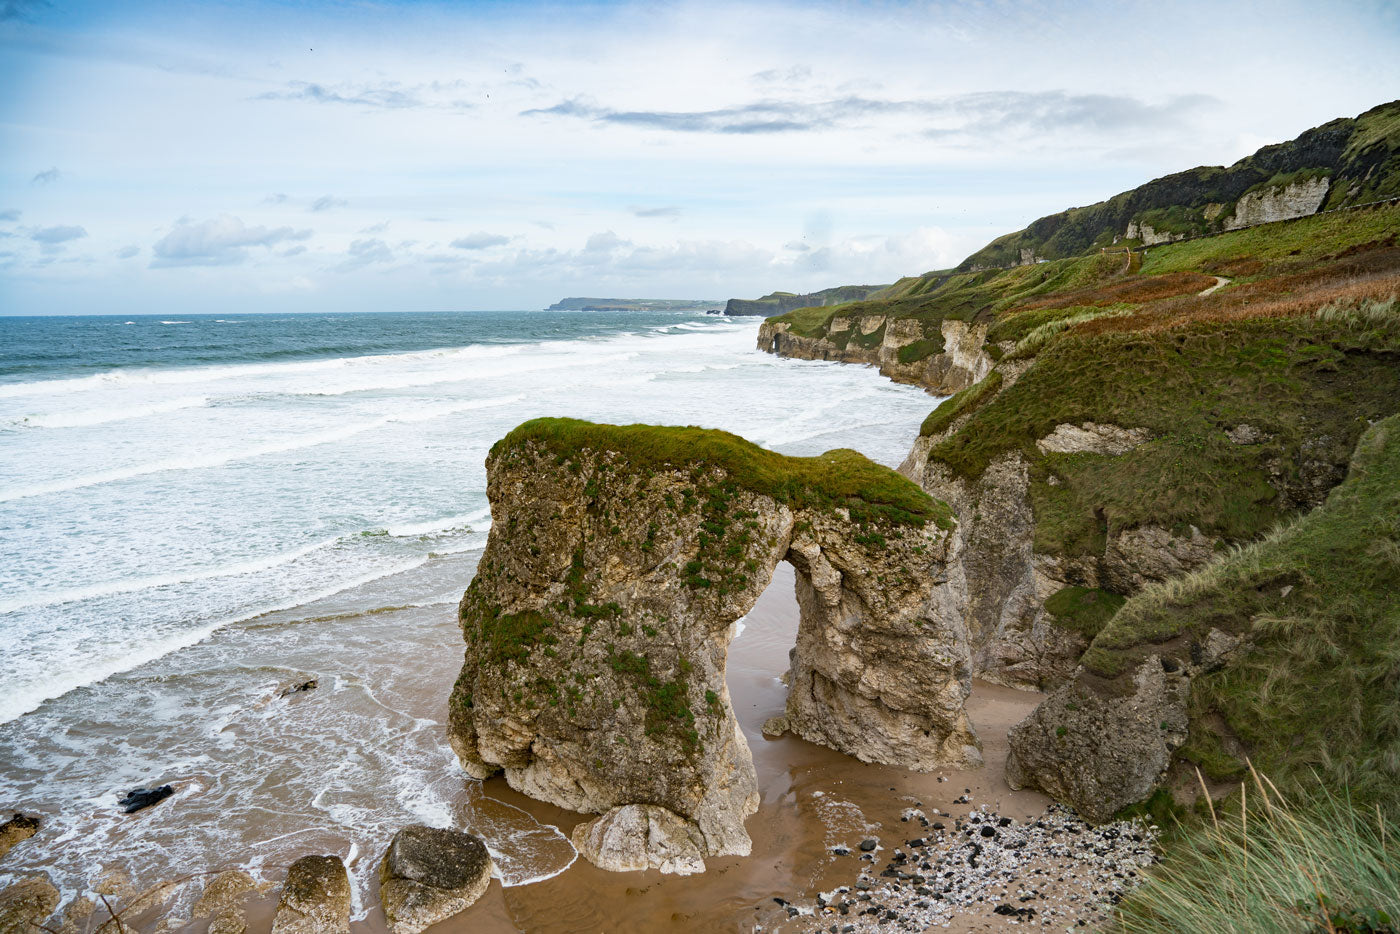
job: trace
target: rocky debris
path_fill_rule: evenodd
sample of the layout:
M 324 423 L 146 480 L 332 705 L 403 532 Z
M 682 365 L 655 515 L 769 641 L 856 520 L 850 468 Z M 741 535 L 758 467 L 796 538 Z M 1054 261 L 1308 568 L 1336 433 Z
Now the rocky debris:
M 838 506 L 824 493 L 795 502 L 789 486 L 755 482 L 752 459 L 762 459 L 762 478 L 801 468 L 803 477 L 878 471 L 878 481 L 921 510 L 939 509 L 905 481 L 847 451 L 795 463 L 723 433 L 540 420 L 518 428 L 488 458 L 488 490 L 494 521 L 485 553 L 459 610 L 468 652 L 449 706 L 449 740 L 468 774 L 482 778 L 502 770 L 513 789 L 575 811 L 605 815 L 582 830 L 583 854 L 615 866 L 671 866 L 673 871 L 698 871 L 707 855 L 747 855 L 751 845 L 742 821 L 758 807 L 752 757 L 732 711 L 724 674 L 732 623 L 750 610 L 781 559 L 795 565 L 801 616 L 786 717 L 791 732 L 861 758 L 921 769 L 980 762 L 978 744 L 962 705 L 971 685 L 965 633 L 938 593 L 948 533 L 932 518 L 938 512 L 908 513 L 899 525 L 844 492 Z M 695 432 L 683 450 L 716 450 L 714 457 L 638 466 L 630 445 L 667 449 L 673 432 Z M 569 447 L 575 432 L 589 440 Z
M 40 926 L 57 907 L 59 900 L 59 892 L 45 876 L 28 876 L 0 890 L 0 934 L 41 934 Z
M 1085 422 L 1078 426 L 1066 423 L 1057 425 L 1049 434 L 1036 442 L 1037 448 L 1044 454 L 1057 453 L 1061 454 L 1088 453 L 1117 456 L 1126 453 L 1146 442 L 1150 437 L 1150 430 L 1143 428 L 1128 429 L 1113 425 Z
M 40 817 L 19 812 L 15 812 L 11 818 L 0 825 L 0 858 L 3 858 L 14 845 L 31 837 L 38 831 L 41 825 Z
M 142 787 L 131 790 L 123 797 L 119 799 L 118 805 L 123 808 L 125 814 L 131 814 L 154 805 L 173 795 L 174 790 L 170 783 L 156 787 L 146 788 Z
M 319 684 L 318 679 L 313 678 L 303 681 L 293 683 L 283 687 L 279 692 L 278 696 L 284 698 L 295 694 L 307 692 L 317 689 Z
M 348 934 L 351 902 L 351 889 L 345 866 L 337 855 L 304 856 L 290 865 L 273 921 L 272 934 Z
M 431 925 L 461 912 L 476 902 L 488 887 L 494 870 L 493 861 L 483 842 L 473 835 L 453 830 L 414 825 L 400 830 L 394 837 L 383 859 L 380 870 L 381 902 L 391 934 L 416 934 Z
M 813 902 L 779 900 L 790 918 L 811 917 L 801 931 L 824 932 L 922 931 L 947 926 L 956 919 L 1004 917 L 1009 921 L 1056 928 L 1097 925 L 1110 919 L 1113 905 L 1142 881 L 1142 870 L 1155 863 L 1155 828 L 1133 821 L 1092 827 L 1064 806 L 1052 805 L 1038 817 L 1018 821 L 982 805 L 952 820 L 949 828 L 940 823 L 894 848 L 882 865 L 863 866 L 854 883 L 817 895 Z
M 633 804 L 612 809 L 595 820 L 578 825 L 572 833 L 572 842 L 581 855 L 601 868 L 613 871 L 657 869 L 663 873 L 685 875 L 704 871 L 705 841 L 695 825 L 665 808 L 653 805 Z
M 89 929 L 88 922 L 96 908 L 95 902 L 85 896 L 77 896 L 63 906 L 61 914 L 62 922 L 59 928 L 59 934 L 78 934 Z
M 1233 443 L 1239 445 L 1252 445 L 1262 443 L 1271 437 L 1256 427 L 1245 422 L 1226 431 L 1228 439 Z

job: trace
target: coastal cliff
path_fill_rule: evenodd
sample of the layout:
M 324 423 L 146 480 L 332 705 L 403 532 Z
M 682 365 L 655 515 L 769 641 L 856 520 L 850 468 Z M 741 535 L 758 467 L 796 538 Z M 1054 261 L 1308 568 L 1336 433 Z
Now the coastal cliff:
M 730 316 L 770 316 L 784 313 L 798 308 L 830 306 L 863 299 L 886 287 L 879 285 L 849 285 L 840 286 L 809 293 L 774 292 L 754 300 L 732 298 L 725 304 L 724 314 Z
M 1341 118 L 1308 130 L 1291 141 L 1267 146 L 1228 167 L 1200 167 L 1162 177 L 1098 203 L 1038 218 L 1021 231 L 1001 236 L 963 261 L 958 271 L 971 271 L 1064 258 L 1121 243 L 1142 247 L 1259 223 L 1309 215 L 1316 212 L 1400 197 L 1400 101 L 1392 101 L 1352 118 Z
M 933 273 L 901 282 L 863 302 L 787 313 L 764 321 L 758 349 L 798 358 L 874 365 L 889 377 L 952 396 L 931 412 L 900 471 L 954 511 L 957 521 L 948 542 L 943 595 L 966 629 L 973 674 L 996 683 L 1054 692 L 1012 735 L 1011 781 L 1052 794 L 1097 822 L 1150 795 L 1183 767 L 1198 766 L 1211 778 L 1237 777 L 1245 755 L 1265 756 L 1277 774 L 1292 774 L 1268 739 L 1271 730 L 1290 729 L 1294 745 L 1322 750 L 1324 731 L 1262 701 L 1256 669 L 1231 666 L 1256 656 L 1252 622 L 1236 616 L 1165 647 L 1131 620 L 1192 581 L 1219 581 L 1239 552 L 1308 516 L 1321 522 L 1344 480 L 1357 476 L 1363 433 L 1396 412 L 1400 389 L 1400 318 L 1392 297 L 1400 290 L 1400 207 L 1388 205 L 1293 220 L 1287 225 L 1242 228 L 1191 242 L 1162 244 L 1146 254 L 1097 254 L 999 270 Z M 1304 179 L 1273 193 L 1316 199 L 1325 183 Z M 1275 209 L 1266 194 L 1240 202 L 1256 221 Z M 1346 777 L 1372 788 L 1386 770 L 1376 763 Z M 1319 632 L 1338 626 L 1310 610 L 1297 625 Z M 1380 739 L 1359 733 L 1348 740 L 1359 756 Z M 1386 706 L 1368 687 L 1355 688 L 1356 703 Z M 1326 762 L 1320 750 L 1298 761 Z M 1204 603 L 1230 602 L 1218 591 Z
M 485 554 L 459 609 L 468 651 L 450 703 L 449 739 L 467 772 L 481 779 L 502 770 L 512 787 L 536 798 L 601 817 L 578 827 L 573 839 L 582 854 L 604 868 L 698 872 L 707 856 L 750 852 L 743 821 L 758 805 L 752 759 L 730 704 L 723 671 L 733 623 L 752 607 L 781 559 L 796 568 L 801 618 L 792 664 L 786 728 L 858 758 L 920 769 L 980 763 L 978 744 L 963 707 L 970 676 L 966 635 L 939 583 L 953 523 L 947 509 L 897 474 L 847 450 L 813 458 L 786 458 L 721 432 L 541 419 L 522 425 L 493 448 L 487 466 L 493 524 Z

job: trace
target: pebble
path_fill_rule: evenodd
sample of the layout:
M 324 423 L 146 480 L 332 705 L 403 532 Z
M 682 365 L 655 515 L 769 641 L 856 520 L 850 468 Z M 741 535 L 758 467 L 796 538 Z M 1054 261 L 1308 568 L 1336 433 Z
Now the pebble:
M 1113 907 L 1141 881 L 1140 871 L 1155 863 L 1156 828 L 1135 820 L 1091 827 L 1065 806 L 1052 805 L 1041 815 L 1021 822 L 981 805 L 959 815 L 948 814 L 954 825 L 950 831 L 942 822 L 923 823 L 921 836 L 899 841 L 882 865 L 874 853 L 880 842 L 872 837 L 861 841 L 862 860 L 854 883 L 823 894 L 812 903 L 776 899 L 793 919 L 800 906 L 813 934 L 866 934 L 870 932 L 918 932 L 946 926 L 957 916 L 1002 917 L 1009 924 L 1055 928 L 1096 926 L 1110 919 Z M 901 816 L 906 823 L 915 817 L 907 808 Z M 958 802 L 970 802 L 968 790 Z

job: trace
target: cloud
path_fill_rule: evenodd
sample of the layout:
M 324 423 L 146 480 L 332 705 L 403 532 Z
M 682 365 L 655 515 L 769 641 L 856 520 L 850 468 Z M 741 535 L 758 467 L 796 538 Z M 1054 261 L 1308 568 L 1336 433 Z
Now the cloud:
M 464 112 L 475 107 L 471 102 L 457 97 L 446 96 L 466 88 L 465 83 L 460 81 L 429 83 L 406 87 L 397 82 L 382 82 L 378 84 L 353 86 L 346 85 L 330 86 L 312 82 L 289 81 L 284 90 L 271 91 L 255 96 L 253 100 L 284 101 L 296 101 L 323 104 L 348 105 L 375 110 L 401 110 L 425 108 Z
M 506 236 L 481 231 L 453 240 L 450 245 L 455 248 L 462 250 L 479 250 L 508 243 L 510 238 Z
M 339 265 L 340 270 L 349 270 L 361 268 L 375 263 L 391 263 L 394 259 L 394 255 L 391 249 L 384 241 L 372 238 L 353 241 L 348 248 L 346 260 Z
M 273 193 L 268 195 L 264 199 L 264 203 L 271 204 L 281 204 L 286 202 L 289 200 L 289 196 L 284 193 Z
M 1162 104 L 1152 104 L 1134 97 L 1102 94 L 1073 94 L 1063 91 L 1027 92 L 983 92 L 938 98 L 895 100 L 850 96 L 818 102 L 768 99 L 731 107 L 696 111 L 622 111 L 598 105 L 577 97 L 549 107 L 522 111 L 522 116 L 575 118 L 595 123 L 683 133 L 748 134 L 803 132 L 862 126 L 881 118 L 900 117 L 899 129 L 907 129 L 910 116 L 928 121 L 921 131 L 930 138 L 947 138 L 975 134 L 1042 133 L 1062 130 L 1116 132 L 1132 129 L 1178 126 L 1184 118 L 1219 102 L 1213 97 L 1197 94 L 1172 97 Z
M 35 229 L 30 235 L 30 239 L 36 242 L 47 245 L 54 245 L 85 237 L 89 235 L 82 226 L 60 225 Z
M 356 232 L 364 234 L 383 233 L 390 227 L 390 221 L 385 220 L 361 229 Z
M 55 167 L 51 167 L 50 169 L 42 171 L 33 176 L 31 183 L 48 184 L 58 180 L 62 173 Z
M 0 0 L 0 22 L 32 18 L 40 9 L 47 8 L 51 5 L 47 0 Z
M 630 246 L 630 242 L 623 239 L 610 230 L 591 235 L 586 242 L 584 249 L 584 254 L 606 254 L 625 246 Z
M 20 217 L 22 213 L 19 209 L 8 209 L 6 210 L 0 211 L 0 221 L 17 221 Z
M 296 230 L 286 226 L 277 228 L 249 227 L 238 217 L 223 215 L 218 218 L 200 221 L 183 218 L 177 221 L 171 232 L 154 244 L 152 267 L 235 265 L 246 261 L 251 247 L 269 247 L 285 241 L 305 240 L 313 234 L 310 229 Z
M 278 255 L 283 258 L 288 258 L 296 256 L 306 252 L 307 248 L 305 245 L 299 244 L 281 251 Z
M 628 208 L 635 217 L 646 218 L 679 217 L 683 210 L 677 206 L 645 207 L 633 206 Z
M 337 198 L 330 195 L 326 195 L 314 200 L 309 207 L 309 210 L 313 212 L 322 212 L 336 208 L 348 206 L 348 200 Z
M 114 255 L 119 259 L 130 259 L 140 254 L 140 247 L 133 245 L 129 245 L 116 251 Z

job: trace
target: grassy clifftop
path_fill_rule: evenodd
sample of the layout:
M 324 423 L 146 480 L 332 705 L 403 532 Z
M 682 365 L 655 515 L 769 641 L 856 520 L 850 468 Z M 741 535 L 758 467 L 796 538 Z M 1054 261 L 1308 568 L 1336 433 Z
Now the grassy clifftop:
M 952 528 L 951 511 L 906 478 L 852 450 L 837 449 L 815 457 L 792 457 L 769 451 L 731 433 L 711 429 L 641 425 L 616 426 L 563 418 L 538 418 L 520 425 L 492 447 L 491 457 L 504 456 L 514 447 L 533 442 L 551 450 L 560 464 L 572 462 L 583 449 L 616 452 L 625 457 L 630 469 L 640 471 L 716 467 L 725 471 L 730 481 L 745 489 L 793 506 L 847 508 L 855 519 L 880 519 L 894 524 L 923 525 L 931 521 L 943 529 Z
M 1326 179 L 1328 187 L 1322 210 L 1400 196 L 1400 100 L 1376 107 L 1354 118 L 1341 118 L 1307 131 L 1292 141 L 1268 146 L 1229 167 L 1200 167 L 1162 177 L 1093 205 L 1070 209 L 1038 219 L 1020 231 L 999 238 L 963 261 L 959 270 L 1001 266 L 1025 261 L 1026 256 L 1054 259 L 1077 255 L 1127 237 L 1132 222 L 1174 235 L 1198 235 L 1222 230 L 1244 195 L 1309 180 Z

